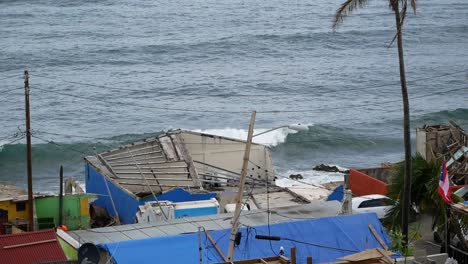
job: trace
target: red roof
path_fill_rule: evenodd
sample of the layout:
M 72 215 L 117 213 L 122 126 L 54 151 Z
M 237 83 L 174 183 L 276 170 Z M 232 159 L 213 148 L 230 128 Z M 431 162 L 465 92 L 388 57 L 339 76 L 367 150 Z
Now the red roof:
M 47 229 L 49 230 L 44 230 L 32 232 L 27 232 L 19 234 L 7 235 L 0 235 L 0 262 L 7 264 L 11 263 L 20 264 L 26 264 L 53 261 L 66 261 L 67 259 L 58 241 L 54 229 Z

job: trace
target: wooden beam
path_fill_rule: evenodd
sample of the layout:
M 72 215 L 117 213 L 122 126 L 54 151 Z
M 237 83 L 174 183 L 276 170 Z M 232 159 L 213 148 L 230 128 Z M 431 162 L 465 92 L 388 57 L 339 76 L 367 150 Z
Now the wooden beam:
M 3 249 L 8 249 L 21 247 L 34 245 L 47 243 L 56 242 L 57 242 L 57 239 L 48 239 L 50 240 L 45 240 L 33 242 L 20 244 L 12 245 L 8 246 L 4 246 Z
M 223 259 L 226 262 L 228 262 L 228 260 L 227 258 L 216 243 L 216 242 L 212 237 L 210 233 L 205 228 L 204 231 L 207 237 L 213 245 L 218 253 Z
M 295 264 L 297 263 L 296 260 L 296 249 L 297 248 L 293 247 L 291 249 L 291 264 Z
M 368 226 L 370 230 L 374 236 L 380 244 L 385 250 L 388 250 L 388 247 L 381 237 L 379 235 L 376 230 L 375 230 L 371 224 L 368 224 Z
M 242 205 L 242 197 L 245 185 L 245 180 L 246 180 L 248 164 L 249 160 L 252 141 L 256 113 L 254 110 L 251 115 L 248 133 L 243 160 L 238 192 L 235 199 L 236 203 L 236 207 L 231 222 L 232 226 L 230 239 L 229 243 L 228 254 L 228 260 L 233 262 L 234 258 L 234 252 L 235 240 L 239 224 L 239 218 L 241 213 Z
M 388 264 L 392 264 L 394 262 L 382 249 L 378 248 L 375 249 L 383 256 L 383 258 Z

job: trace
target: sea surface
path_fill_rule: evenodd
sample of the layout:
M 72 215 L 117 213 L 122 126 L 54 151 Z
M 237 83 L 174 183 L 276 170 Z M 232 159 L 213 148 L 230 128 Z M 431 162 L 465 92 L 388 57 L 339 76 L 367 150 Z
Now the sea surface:
M 33 174 L 35 191 L 57 192 L 59 166 L 64 165 L 66 175 L 84 181 L 83 157 L 172 129 L 181 128 L 245 139 L 251 111 L 257 110 L 255 133 L 281 126 L 300 123 L 308 126 L 308 130 L 299 132 L 287 129 L 278 129 L 257 138 L 259 142 L 271 145 L 278 176 L 301 172 L 309 181 L 322 182 L 334 177 L 312 171 L 316 164 L 335 164 L 346 168 L 377 166 L 383 162 L 395 162 L 403 159 L 402 108 L 396 45 L 389 46 L 394 35 L 395 20 L 386 1 L 371 1 L 367 7 L 352 14 L 335 33 L 332 29 L 332 19 L 342 0 L 295 1 L 181 0 L 0 0 L 0 180 L 13 182 L 22 187 L 26 186 L 25 118 L 23 71 L 28 69 L 30 76 L 31 125 L 33 130 Z M 447 123 L 451 119 L 468 131 L 468 2 L 464 0 L 418 1 L 417 13 L 408 12 L 404 32 L 405 58 L 409 92 L 413 142 L 415 128 L 427 124 Z

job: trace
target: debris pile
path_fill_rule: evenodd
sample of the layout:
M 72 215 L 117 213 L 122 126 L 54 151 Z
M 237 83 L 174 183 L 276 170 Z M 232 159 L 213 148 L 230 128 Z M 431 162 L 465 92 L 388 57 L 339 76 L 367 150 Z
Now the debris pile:
M 454 122 L 450 120 L 450 125 L 441 125 L 425 126 L 417 129 L 417 150 L 425 159 L 429 161 L 433 159 L 446 160 L 448 172 L 452 183 L 457 184 L 468 184 L 468 134 L 459 126 Z

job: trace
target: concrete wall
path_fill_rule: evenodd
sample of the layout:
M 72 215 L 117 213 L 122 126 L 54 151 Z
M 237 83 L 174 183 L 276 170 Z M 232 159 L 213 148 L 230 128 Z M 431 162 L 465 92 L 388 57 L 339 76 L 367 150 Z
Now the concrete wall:
M 245 150 L 245 142 L 236 140 L 232 140 L 216 136 L 192 134 L 193 133 L 182 132 L 181 135 L 194 163 L 198 173 L 201 174 L 213 172 L 213 169 L 200 163 L 209 164 L 218 167 L 240 174 L 242 168 L 243 158 Z M 252 144 L 251 149 L 248 167 L 247 177 L 264 180 L 268 177 L 272 178 L 274 176 L 270 149 L 264 145 Z M 256 165 L 260 167 L 259 169 Z

